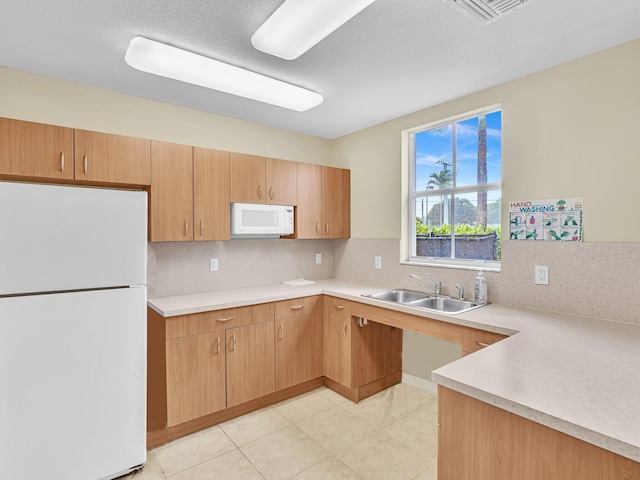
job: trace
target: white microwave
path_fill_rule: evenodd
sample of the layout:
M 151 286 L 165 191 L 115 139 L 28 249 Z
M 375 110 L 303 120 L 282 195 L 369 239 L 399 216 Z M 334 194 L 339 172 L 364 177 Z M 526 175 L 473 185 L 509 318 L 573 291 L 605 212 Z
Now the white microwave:
M 277 238 L 282 235 L 289 235 L 294 233 L 294 206 L 289 206 L 256 204 L 234 203 L 231 206 L 231 238 Z

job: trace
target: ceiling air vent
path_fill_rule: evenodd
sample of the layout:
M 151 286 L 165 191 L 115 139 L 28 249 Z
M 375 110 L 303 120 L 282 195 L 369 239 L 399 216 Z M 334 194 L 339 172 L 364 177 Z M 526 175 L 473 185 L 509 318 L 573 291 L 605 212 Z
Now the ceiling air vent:
M 461 13 L 475 22 L 482 25 L 492 22 L 509 12 L 526 3 L 528 0 L 449 0 L 447 3 Z

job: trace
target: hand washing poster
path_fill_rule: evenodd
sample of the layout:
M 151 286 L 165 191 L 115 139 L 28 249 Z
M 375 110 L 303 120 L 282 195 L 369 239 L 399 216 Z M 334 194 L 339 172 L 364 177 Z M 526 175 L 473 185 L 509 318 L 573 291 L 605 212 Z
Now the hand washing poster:
M 582 241 L 582 198 L 569 198 L 567 199 L 539 200 L 535 201 L 513 201 L 509 203 L 509 240 L 555 241 Z

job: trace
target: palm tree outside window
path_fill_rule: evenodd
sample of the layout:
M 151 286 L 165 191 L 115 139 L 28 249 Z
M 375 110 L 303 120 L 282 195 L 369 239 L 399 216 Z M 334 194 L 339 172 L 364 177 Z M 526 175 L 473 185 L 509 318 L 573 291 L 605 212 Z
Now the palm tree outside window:
M 409 144 L 410 202 L 411 216 L 414 220 L 409 222 L 409 244 L 410 260 L 426 263 L 454 263 L 459 262 L 472 265 L 486 262 L 499 264 L 501 256 L 501 224 L 502 111 L 498 108 L 492 108 L 406 131 Z

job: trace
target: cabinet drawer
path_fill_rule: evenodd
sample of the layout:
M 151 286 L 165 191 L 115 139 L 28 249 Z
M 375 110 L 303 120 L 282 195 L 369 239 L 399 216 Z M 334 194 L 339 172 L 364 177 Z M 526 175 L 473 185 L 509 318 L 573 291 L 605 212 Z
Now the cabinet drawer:
M 281 301 L 275 303 L 275 318 L 279 319 L 314 313 L 316 310 L 319 299 L 318 295 L 310 297 L 305 297 Z
M 351 316 L 352 305 L 350 301 L 335 297 L 325 296 L 325 303 L 324 305 L 326 313 L 334 313 L 338 315 L 345 316 Z
M 261 304 L 244 307 L 239 307 L 171 317 L 166 319 L 166 339 L 175 338 L 231 328 L 270 321 L 274 319 L 274 303 Z
M 462 328 L 462 350 L 464 355 L 472 353 L 508 337 L 506 335 L 470 328 Z

